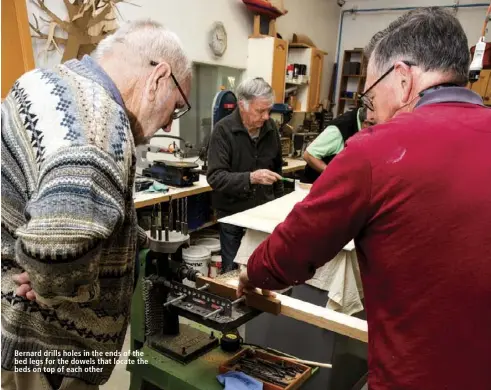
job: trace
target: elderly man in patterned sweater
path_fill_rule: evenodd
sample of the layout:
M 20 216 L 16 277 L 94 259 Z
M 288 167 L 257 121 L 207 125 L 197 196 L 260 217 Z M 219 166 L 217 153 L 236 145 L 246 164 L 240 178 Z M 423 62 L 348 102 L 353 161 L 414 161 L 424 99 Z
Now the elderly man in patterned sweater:
M 96 389 L 107 381 L 113 369 L 114 364 L 99 364 L 74 372 L 81 365 L 64 356 L 66 364 L 58 364 L 58 359 L 53 357 L 54 364 L 19 364 L 20 355 L 41 351 L 42 361 L 47 350 L 63 355 L 64 351 L 84 359 L 93 352 L 116 353 L 121 350 L 127 327 L 134 279 L 134 266 L 137 244 L 147 237 L 138 227 L 132 196 L 135 171 L 135 145 L 145 143 L 159 128 L 169 131 L 172 121 L 188 111 L 185 95 L 189 93 L 191 73 L 190 63 L 177 37 L 157 23 L 150 21 L 134 21 L 100 43 L 93 56 L 69 61 L 50 70 L 37 69 L 24 75 L 16 82 L 2 106 L 1 226 L 2 240 L 2 333 L 1 337 L 2 389 L 31 390 L 50 388 L 69 390 Z M 58 375 L 33 372 L 38 367 L 55 369 Z

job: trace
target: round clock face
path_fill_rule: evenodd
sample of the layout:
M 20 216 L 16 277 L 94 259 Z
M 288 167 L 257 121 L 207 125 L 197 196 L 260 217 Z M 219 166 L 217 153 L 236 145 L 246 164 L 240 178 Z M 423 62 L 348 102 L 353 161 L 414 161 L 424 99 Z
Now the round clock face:
M 212 27 L 210 32 L 209 41 L 209 45 L 214 55 L 219 57 L 223 55 L 226 50 L 227 46 L 227 34 L 224 25 L 220 22 L 216 22 Z

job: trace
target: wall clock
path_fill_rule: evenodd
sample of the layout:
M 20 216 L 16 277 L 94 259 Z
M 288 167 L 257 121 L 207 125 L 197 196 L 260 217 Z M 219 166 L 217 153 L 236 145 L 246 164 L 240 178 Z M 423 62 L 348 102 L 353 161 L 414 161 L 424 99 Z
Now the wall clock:
M 222 22 L 215 22 L 212 26 L 209 35 L 209 46 L 213 53 L 217 57 L 221 57 L 225 52 L 227 48 L 227 35 L 225 27 Z

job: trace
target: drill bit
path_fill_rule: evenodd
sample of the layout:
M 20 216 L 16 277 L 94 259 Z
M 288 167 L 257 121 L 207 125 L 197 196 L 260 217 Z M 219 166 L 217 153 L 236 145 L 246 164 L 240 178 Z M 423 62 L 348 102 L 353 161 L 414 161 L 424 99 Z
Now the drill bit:
M 169 230 L 171 231 L 175 230 L 173 228 L 173 222 L 174 224 L 173 217 L 173 204 L 172 199 L 173 198 L 169 197 L 169 209 L 170 207 L 169 216 Z
M 176 231 L 180 231 L 180 200 L 179 197 L 176 201 L 177 211 L 176 228 Z
M 158 232 L 158 240 L 161 241 L 162 241 L 162 236 L 163 220 L 162 205 L 163 204 L 159 203 L 158 208 L 158 227 L 159 225 Z
M 188 197 L 184 198 L 184 209 L 183 226 L 183 234 L 186 235 L 188 234 Z
M 151 217 L 150 226 L 151 238 L 155 239 L 156 237 L 156 233 L 155 216 L 155 205 L 153 209 L 152 208 Z
M 169 241 L 169 214 L 167 213 L 165 213 L 165 241 Z

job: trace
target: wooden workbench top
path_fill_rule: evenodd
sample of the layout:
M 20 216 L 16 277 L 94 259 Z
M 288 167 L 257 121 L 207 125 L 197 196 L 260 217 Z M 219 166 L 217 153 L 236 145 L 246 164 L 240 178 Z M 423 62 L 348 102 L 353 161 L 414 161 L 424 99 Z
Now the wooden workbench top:
M 181 188 L 173 187 L 169 187 L 169 191 L 166 193 L 147 193 L 139 192 L 135 194 L 134 199 L 135 206 L 137 209 L 154 205 L 159 203 L 168 202 L 170 198 L 175 199 L 183 198 L 202 193 L 211 191 L 212 189 L 209 185 L 204 175 L 200 175 L 199 182 L 195 183 L 193 186 Z M 304 169 L 306 163 L 304 160 L 285 158 L 288 163 L 288 165 L 282 168 L 284 174 L 292 173 L 296 171 Z

